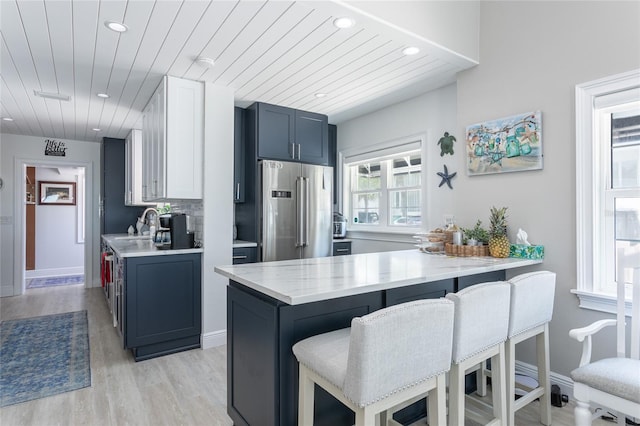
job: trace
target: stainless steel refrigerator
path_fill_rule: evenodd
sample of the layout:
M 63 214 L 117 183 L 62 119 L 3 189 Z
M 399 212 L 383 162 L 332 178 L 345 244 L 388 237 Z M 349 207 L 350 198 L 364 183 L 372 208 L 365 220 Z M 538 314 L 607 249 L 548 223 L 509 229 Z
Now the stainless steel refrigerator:
M 261 176 L 261 245 L 262 261 L 282 260 L 330 256 L 332 244 L 332 191 L 333 169 L 328 167 L 281 161 L 262 160 L 260 164 Z

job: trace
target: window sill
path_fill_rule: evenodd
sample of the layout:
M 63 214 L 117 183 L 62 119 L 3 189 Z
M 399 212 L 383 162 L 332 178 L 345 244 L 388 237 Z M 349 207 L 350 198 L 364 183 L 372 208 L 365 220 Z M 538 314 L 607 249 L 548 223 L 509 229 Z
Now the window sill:
M 347 230 L 347 237 L 353 239 L 368 240 L 392 242 L 415 244 L 415 239 L 413 237 L 417 231 L 404 230 L 404 232 L 400 232 L 398 231 L 392 232 L 377 230 L 376 231 L 359 229 L 357 230 Z
M 580 308 L 615 314 L 617 313 L 617 298 L 612 296 L 579 290 L 571 290 L 572 293 L 576 294 L 579 300 L 579 306 Z M 625 300 L 625 316 L 631 316 L 631 300 Z

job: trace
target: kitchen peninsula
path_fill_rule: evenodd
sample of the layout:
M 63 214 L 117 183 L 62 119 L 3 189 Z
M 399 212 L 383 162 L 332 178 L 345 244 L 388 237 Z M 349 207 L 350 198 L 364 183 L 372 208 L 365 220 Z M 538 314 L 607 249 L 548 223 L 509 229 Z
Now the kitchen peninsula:
M 505 279 L 505 269 L 519 268 L 538 264 L 542 261 L 510 258 L 502 259 L 486 257 L 453 257 L 425 254 L 415 250 L 400 251 L 305 259 L 216 267 L 216 272 L 229 278 L 227 290 L 227 375 L 228 413 L 236 425 L 250 424 L 289 425 L 297 423 L 298 364 L 291 350 L 293 344 L 310 336 L 350 326 L 351 319 L 388 306 L 418 299 L 437 298 L 477 283 Z M 321 389 L 316 389 L 315 425 L 353 425 L 353 414 Z

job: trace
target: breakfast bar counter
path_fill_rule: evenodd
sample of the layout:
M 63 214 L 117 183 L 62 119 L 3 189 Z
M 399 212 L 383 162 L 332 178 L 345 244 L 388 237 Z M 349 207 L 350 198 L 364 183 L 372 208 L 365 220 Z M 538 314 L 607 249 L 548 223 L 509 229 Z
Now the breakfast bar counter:
M 235 425 L 297 425 L 298 364 L 290 348 L 297 342 L 311 336 L 350 326 L 351 319 L 385 307 L 418 299 L 437 298 L 478 283 L 505 279 L 505 270 L 541 264 L 540 260 L 480 257 L 454 257 L 428 254 L 413 250 L 294 260 L 214 267 L 216 272 L 229 278 L 227 290 L 227 344 L 228 412 Z M 353 425 L 353 414 L 318 387 L 315 398 L 315 425 Z M 393 416 L 403 424 L 411 423 L 424 414 L 410 407 Z
M 291 260 L 215 267 L 215 271 L 256 291 L 290 305 L 296 305 L 381 290 L 390 289 L 423 283 L 533 265 L 542 262 L 538 260 L 511 258 L 500 259 L 491 257 L 457 257 L 426 254 L 416 250 L 398 251 L 329 257 Z

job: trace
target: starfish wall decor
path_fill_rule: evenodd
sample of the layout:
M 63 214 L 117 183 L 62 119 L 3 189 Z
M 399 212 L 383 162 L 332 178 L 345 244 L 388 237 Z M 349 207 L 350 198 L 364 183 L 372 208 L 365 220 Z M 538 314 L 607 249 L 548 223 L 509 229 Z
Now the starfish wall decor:
M 446 183 L 450 189 L 453 189 L 451 183 L 451 179 L 456 176 L 457 172 L 455 172 L 451 174 L 448 173 L 448 169 L 446 165 L 444 165 L 444 172 L 437 172 L 437 175 L 441 177 L 442 179 L 438 187 L 440 187 Z

